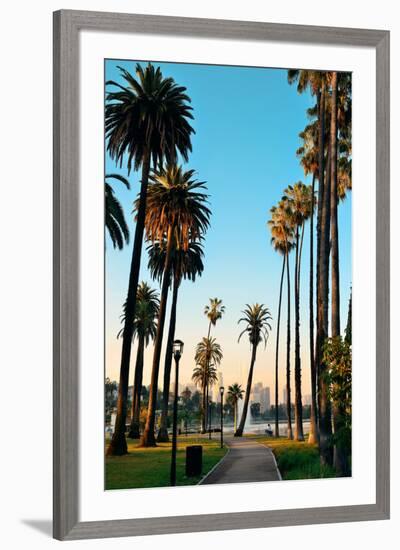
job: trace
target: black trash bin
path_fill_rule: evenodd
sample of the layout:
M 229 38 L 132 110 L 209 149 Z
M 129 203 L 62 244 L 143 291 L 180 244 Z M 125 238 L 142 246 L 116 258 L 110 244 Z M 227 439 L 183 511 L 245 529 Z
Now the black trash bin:
M 202 445 L 195 445 L 191 446 L 186 446 L 186 477 L 193 477 L 201 475 L 202 471 Z

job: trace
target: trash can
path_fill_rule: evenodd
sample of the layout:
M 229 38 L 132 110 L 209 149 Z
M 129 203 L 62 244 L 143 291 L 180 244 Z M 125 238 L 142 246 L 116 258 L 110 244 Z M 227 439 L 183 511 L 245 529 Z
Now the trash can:
M 199 445 L 186 446 L 186 477 L 193 477 L 201 475 L 202 471 L 202 447 L 203 446 Z

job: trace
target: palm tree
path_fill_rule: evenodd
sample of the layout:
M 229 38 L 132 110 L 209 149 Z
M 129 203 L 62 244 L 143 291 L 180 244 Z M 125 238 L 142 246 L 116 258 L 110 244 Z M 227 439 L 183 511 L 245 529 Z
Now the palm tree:
M 269 321 L 272 320 L 269 309 L 262 304 L 257 303 L 251 306 L 246 303 L 246 309 L 243 311 L 244 317 L 240 318 L 238 323 L 244 322 L 246 327 L 239 336 L 238 342 L 244 333 L 247 333 L 252 349 L 251 359 L 247 383 L 244 405 L 239 426 L 235 432 L 235 437 L 242 437 L 249 404 L 253 373 L 258 345 L 263 341 L 266 346 L 271 328 Z
M 285 191 L 285 196 L 283 200 L 286 204 L 286 211 L 295 232 L 295 274 L 294 278 L 295 294 L 295 439 L 299 441 L 304 441 L 302 414 L 301 370 L 300 341 L 300 284 L 301 262 L 305 222 L 310 216 L 312 203 L 311 186 L 307 186 L 300 181 L 293 186 L 289 186 Z
M 160 305 L 156 338 L 155 338 L 147 421 L 141 443 L 142 447 L 156 446 L 154 430 L 160 360 L 167 302 L 174 248 L 179 247 L 184 251 L 188 251 L 190 242 L 195 242 L 200 240 L 208 228 L 211 212 L 206 205 L 208 197 L 202 190 L 206 189 L 204 183 L 193 179 L 194 170 L 183 171 L 182 167 L 173 164 L 160 171 L 155 171 L 151 178 L 151 182 L 148 192 L 145 226 L 147 239 L 152 242 L 161 242 L 165 239 L 166 244 L 164 269 L 162 283 Z
M 338 202 L 345 197 L 346 190 L 351 188 L 351 79 L 348 74 L 331 72 L 331 121 L 330 125 L 331 187 L 331 210 L 330 214 L 331 222 L 331 334 L 333 339 L 340 335 L 340 292 L 339 269 L 339 246 L 338 223 Z
M 157 326 L 156 319 L 158 315 L 159 305 L 159 298 L 158 291 L 150 288 L 148 284 L 143 281 L 139 285 L 137 290 L 136 309 L 136 313 L 134 323 L 133 338 L 137 337 L 138 341 L 138 346 L 134 377 L 132 408 L 131 421 L 128 438 L 136 439 L 140 437 L 140 405 L 142 385 L 144 358 L 144 351 L 150 342 L 155 338 Z M 121 318 L 123 324 L 125 320 L 126 303 L 123 307 L 124 312 Z M 117 339 L 124 333 L 122 328 L 117 335 Z
M 332 302 L 331 313 L 331 334 L 332 338 L 340 336 L 340 299 L 339 276 L 339 254 L 338 231 L 338 221 L 337 217 L 338 197 L 337 160 L 337 140 L 338 136 L 337 111 L 338 73 L 334 70 L 331 75 L 331 89 L 332 87 L 331 101 L 330 147 L 331 163 L 331 172 L 330 176 L 331 184 L 331 195 L 330 199 L 331 205 L 331 259 L 332 265 L 331 288 L 331 298 Z
M 348 313 L 344 339 L 347 344 L 352 345 L 352 291 L 350 288 L 350 295 L 348 309 Z
M 338 164 L 337 168 L 338 188 L 338 197 L 341 201 L 345 199 L 347 191 L 352 189 L 352 91 L 351 74 L 347 73 L 339 73 L 338 78 L 337 105 L 338 131 Z
M 122 250 L 124 242 L 129 243 L 129 230 L 125 218 L 121 204 L 115 196 L 114 191 L 111 185 L 107 180 L 113 178 L 123 183 L 129 191 L 130 187 L 128 180 L 124 177 L 118 174 L 110 174 L 105 176 L 105 224 L 114 247 Z
M 275 359 L 275 436 L 279 438 L 279 354 L 280 332 L 281 307 L 282 301 L 282 297 L 283 283 L 287 257 L 286 250 L 286 244 L 284 239 L 282 239 L 282 235 L 279 226 L 277 227 L 274 217 L 275 208 L 271 208 L 272 217 L 267 224 L 271 231 L 272 236 L 271 239 L 271 243 L 275 250 L 276 251 L 282 254 L 283 258 L 281 275 L 278 306 L 277 329 Z
M 310 258 L 309 281 L 309 344 L 310 366 L 311 391 L 310 429 L 308 443 L 313 444 L 318 443 L 317 408 L 317 377 L 315 361 L 314 322 L 314 220 L 315 198 L 315 180 L 318 179 L 318 149 L 317 145 L 318 133 L 318 125 L 316 121 L 307 126 L 299 135 L 304 144 L 298 149 L 296 153 L 304 170 L 306 176 L 312 173 L 311 197 L 314 197 L 314 203 L 311 208 L 310 219 Z
M 210 337 L 211 326 L 215 326 L 218 320 L 220 320 L 225 311 L 225 307 L 220 299 L 216 298 L 210 298 L 209 300 L 210 304 L 205 306 L 204 313 L 207 317 L 209 321 L 208 338 Z
M 236 432 L 237 428 L 238 406 L 238 401 L 243 399 L 244 390 L 243 390 L 241 384 L 235 383 L 228 387 L 228 398 L 231 402 L 234 410 L 234 432 Z
M 192 376 L 192 379 L 201 385 L 202 391 L 202 430 L 205 425 L 205 417 L 207 406 L 207 401 L 208 397 L 207 393 L 210 381 L 215 381 L 212 373 L 216 373 L 215 366 L 220 364 L 223 356 L 221 348 L 214 338 L 208 337 L 203 337 L 203 339 L 197 344 L 195 354 L 195 362 L 197 366 L 194 372 L 194 375 L 196 373 L 196 381 Z M 200 383 L 197 377 L 202 372 L 203 378 Z
M 211 326 L 215 326 L 218 320 L 221 319 L 225 311 L 225 307 L 220 299 L 216 298 L 210 298 L 209 300 L 210 304 L 205 306 L 204 313 L 207 317 L 209 321 L 208 334 L 208 338 L 210 338 L 211 330 Z M 208 409 L 207 406 L 202 415 L 202 420 L 201 433 L 205 433 L 208 421 L 207 414 Z M 207 386 L 206 391 L 206 403 L 208 403 L 209 397 L 209 389 Z
M 319 179 L 318 192 L 317 237 L 317 266 L 316 270 L 317 290 L 317 314 L 316 323 L 317 329 L 315 351 L 315 366 L 317 374 L 319 421 L 319 443 L 321 460 L 322 464 L 332 464 L 332 450 L 330 446 L 332 431 L 329 392 L 322 375 L 324 370 L 322 359 L 324 343 L 328 335 L 329 266 L 330 244 L 330 173 L 329 165 L 330 148 L 326 146 L 326 121 L 329 105 L 327 101 L 330 72 L 296 70 L 289 70 L 288 75 L 288 80 L 290 84 L 297 82 L 297 91 L 302 94 L 309 86 L 312 93 L 317 96 L 317 103 L 316 114 L 318 118 L 318 175 Z
M 331 260 L 332 264 L 331 271 L 331 337 L 334 342 L 340 338 L 340 296 L 339 261 L 338 200 L 344 197 L 343 188 L 347 189 L 351 188 L 351 110 L 350 106 L 351 80 L 348 76 L 332 71 L 331 78 L 331 122 L 330 126 L 331 166 Z M 346 450 L 342 445 L 335 443 L 333 462 L 336 469 L 341 475 L 347 471 L 346 464 L 348 463 Z M 340 434 L 344 416 L 342 404 L 333 399 L 333 422 L 335 434 Z M 348 306 L 351 308 L 351 298 Z
M 136 78 L 125 69 L 120 68 L 121 75 L 125 82 L 125 85 L 110 80 L 106 85 L 117 89 L 106 94 L 105 127 L 108 153 L 120 166 L 127 157 L 128 175 L 132 168 L 142 170 L 140 192 L 126 303 L 126 310 L 121 357 L 117 407 L 117 415 L 113 437 L 107 451 L 107 455 L 122 455 L 127 453 L 125 434 L 126 410 L 133 325 L 136 309 L 136 292 L 138 283 L 143 239 L 149 175 L 152 161 L 154 166 L 161 165 L 164 159 L 170 163 L 175 161 L 179 152 L 186 161 L 191 150 L 191 135 L 194 131 L 187 120 L 193 118 L 189 104 L 191 99 L 185 94 L 186 88 L 177 85 L 172 78 L 164 78 L 160 70 L 149 63 L 144 70 L 138 63 L 136 67 Z
M 291 407 L 291 322 L 291 296 L 290 273 L 290 253 L 294 247 L 293 239 L 294 239 L 292 222 L 288 212 L 286 201 L 281 200 L 276 207 L 271 208 L 271 219 L 268 224 L 273 236 L 272 246 L 281 246 L 284 252 L 285 257 L 287 281 L 287 330 L 286 353 L 286 397 L 287 427 L 287 436 L 289 440 L 293 438 L 292 430 Z M 278 399 L 275 392 L 276 403 Z
M 190 242 L 187 250 L 183 250 L 182 246 L 174 247 L 172 254 L 171 277 L 173 281 L 173 288 L 168 337 L 165 355 L 164 376 L 163 386 L 162 409 L 159 432 L 157 437 L 157 441 L 169 441 L 168 434 L 167 424 L 170 384 L 170 379 L 173 350 L 173 342 L 175 337 L 176 315 L 178 292 L 182 279 L 187 279 L 194 282 L 197 276 L 201 276 L 204 268 L 203 261 L 204 252 L 201 242 Z M 153 277 L 161 282 L 163 275 L 165 263 L 166 249 L 166 242 L 162 243 L 155 243 L 149 246 L 148 250 L 149 256 L 149 268 Z
M 199 364 L 193 369 L 192 378 L 193 382 L 201 388 L 202 392 L 202 397 L 203 405 L 204 407 L 204 401 L 206 398 L 206 388 L 211 386 L 218 381 L 217 371 L 214 365 L 210 363 L 209 365 L 203 364 Z

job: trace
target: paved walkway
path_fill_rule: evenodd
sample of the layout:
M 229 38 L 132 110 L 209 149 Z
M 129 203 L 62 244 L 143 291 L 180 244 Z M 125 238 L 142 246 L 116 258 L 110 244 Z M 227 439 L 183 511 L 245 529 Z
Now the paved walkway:
M 200 484 L 234 483 L 265 481 L 276 481 L 281 479 L 272 451 L 267 447 L 250 439 L 229 437 L 225 441 L 229 448 L 229 450 L 223 459 L 217 466 Z

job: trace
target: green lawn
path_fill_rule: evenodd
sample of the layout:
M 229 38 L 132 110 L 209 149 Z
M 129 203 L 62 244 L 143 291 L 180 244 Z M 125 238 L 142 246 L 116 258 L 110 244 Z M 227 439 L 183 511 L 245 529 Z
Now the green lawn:
M 128 455 L 120 457 L 106 457 L 106 489 L 117 489 L 163 487 L 170 486 L 171 443 L 159 443 L 156 448 L 138 448 L 138 441 L 128 439 Z M 193 437 L 179 436 L 178 441 L 177 464 L 177 485 L 196 485 L 200 480 L 226 453 L 227 448 L 220 449 L 219 438 L 211 441 L 203 437 Z M 201 444 L 203 448 L 203 469 L 202 476 L 187 478 L 185 474 L 185 450 L 187 445 Z
M 326 466 L 321 466 L 318 449 L 318 445 L 312 445 L 306 442 L 300 442 L 288 440 L 284 438 L 278 438 L 253 435 L 247 436 L 256 438 L 260 443 L 268 445 L 272 450 L 275 456 L 283 480 L 292 480 L 337 477 L 333 468 Z

